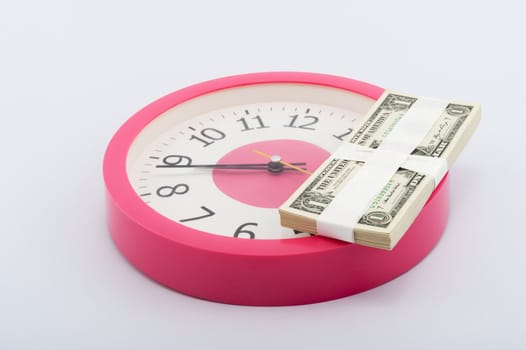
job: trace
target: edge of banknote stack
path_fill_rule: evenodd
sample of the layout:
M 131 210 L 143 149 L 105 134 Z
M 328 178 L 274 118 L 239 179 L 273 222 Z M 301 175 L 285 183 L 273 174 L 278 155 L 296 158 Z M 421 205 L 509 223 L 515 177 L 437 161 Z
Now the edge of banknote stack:
M 389 250 L 393 249 L 415 219 L 438 184 L 433 177 L 428 174 L 400 167 L 383 187 L 377 188 L 377 195 L 371 198 L 368 206 L 356 223 L 352 223 L 353 239 L 337 238 L 362 245 Z M 336 158 L 337 151 L 326 160 L 293 194 L 279 209 L 280 218 L 282 226 L 313 234 L 318 234 L 318 219 L 350 179 L 358 173 L 365 161 Z M 479 104 L 447 102 L 442 112 L 436 119 L 416 148 L 412 151 L 411 155 L 445 159 L 447 163 L 447 170 L 451 167 L 472 135 L 480 120 L 481 108 Z M 395 128 L 420 98 L 391 91 L 385 91 L 366 115 L 361 126 L 351 132 L 346 142 L 375 151 Z

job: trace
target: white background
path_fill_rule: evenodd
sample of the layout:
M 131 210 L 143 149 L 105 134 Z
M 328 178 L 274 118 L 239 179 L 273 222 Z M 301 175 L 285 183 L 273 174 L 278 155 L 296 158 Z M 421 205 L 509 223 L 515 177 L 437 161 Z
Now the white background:
M 526 6 L 524 1 L 320 1 L 210 1 L 2 1 L 0 5 L 0 182 L 1 186 L 0 277 L 0 349 L 263 349 L 276 348 L 401 349 L 488 348 L 523 349 L 526 344 L 526 262 L 525 118 Z M 119 255 L 106 230 L 101 164 L 106 144 L 119 126 L 138 109 L 162 95 L 197 82 L 231 74 L 278 70 L 310 71 L 340 75 L 423 96 L 480 102 L 483 107 L 482 124 L 451 172 L 452 191 L 450 220 L 443 239 L 424 261 L 402 277 L 373 290 L 336 301 L 296 307 L 264 308 L 231 306 L 202 301 L 163 288 L 138 273 Z

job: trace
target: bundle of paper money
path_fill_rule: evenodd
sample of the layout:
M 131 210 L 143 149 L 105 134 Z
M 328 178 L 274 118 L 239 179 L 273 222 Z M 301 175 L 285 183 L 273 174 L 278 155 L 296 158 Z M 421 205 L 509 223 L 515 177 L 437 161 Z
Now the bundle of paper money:
M 425 173 L 401 167 L 392 174 L 389 181 L 375 191 L 376 195 L 370 198 L 369 204 L 357 222 L 350 222 L 354 235 L 352 241 L 357 244 L 390 250 L 397 244 L 423 207 L 436 186 L 436 179 Z M 366 161 L 334 157 L 335 153 L 326 160 L 279 209 L 282 226 L 318 235 L 319 218 L 347 184 L 360 171 Z M 411 154 L 420 156 L 441 158 L 445 160 L 449 169 L 473 133 L 480 119 L 480 104 L 452 103 L 447 102 L 433 121 L 432 126 Z M 419 98 L 403 94 L 386 91 L 367 114 L 361 127 L 353 131 L 345 142 L 376 150 L 417 102 Z M 350 195 L 348 199 L 350 205 L 353 199 Z

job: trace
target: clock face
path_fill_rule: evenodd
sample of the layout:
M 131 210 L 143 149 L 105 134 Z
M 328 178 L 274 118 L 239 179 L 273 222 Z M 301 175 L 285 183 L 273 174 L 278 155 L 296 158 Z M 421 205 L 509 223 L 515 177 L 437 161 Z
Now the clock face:
M 374 101 L 364 96 L 333 88 L 314 85 L 282 84 L 264 84 L 227 89 L 203 95 L 175 106 L 157 117 L 140 132 L 130 147 L 126 166 L 128 178 L 137 195 L 155 212 L 187 227 L 212 234 L 248 239 L 276 239 L 304 237 L 308 234 L 281 227 L 277 208 L 309 177 L 306 173 L 278 164 L 276 158 L 313 172 L 361 122 L 364 114 Z M 270 171 L 268 164 L 271 160 L 266 156 L 274 156 L 276 171 Z

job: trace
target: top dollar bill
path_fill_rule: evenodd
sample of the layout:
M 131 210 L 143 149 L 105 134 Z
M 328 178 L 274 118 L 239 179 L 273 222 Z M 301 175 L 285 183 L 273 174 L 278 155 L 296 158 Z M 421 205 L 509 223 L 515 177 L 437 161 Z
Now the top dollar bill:
M 354 227 L 354 243 L 392 250 L 416 217 L 436 186 L 433 177 L 421 172 L 401 167 L 392 174 L 389 181 L 379 188 L 360 217 L 357 223 L 348 223 Z M 297 190 L 279 209 L 282 225 L 298 230 L 316 234 L 318 218 L 346 185 L 363 167 L 365 161 L 337 158 L 333 155 L 328 158 Z M 449 169 L 473 133 L 480 119 L 480 105 L 472 104 L 447 102 L 428 131 L 411 153 L 413 155 L 445 159 Z M 387 90 L 373 106 L 367 114 L 362 125 L 351 132 L 346 142 L 376 150 L 415 105 L 420 98 Z

